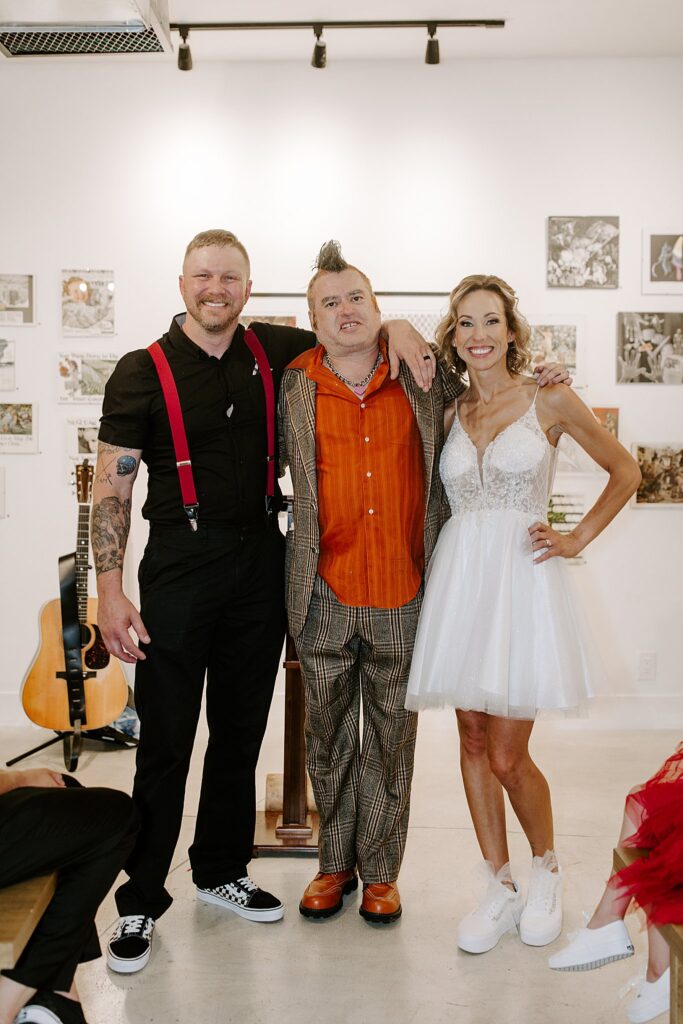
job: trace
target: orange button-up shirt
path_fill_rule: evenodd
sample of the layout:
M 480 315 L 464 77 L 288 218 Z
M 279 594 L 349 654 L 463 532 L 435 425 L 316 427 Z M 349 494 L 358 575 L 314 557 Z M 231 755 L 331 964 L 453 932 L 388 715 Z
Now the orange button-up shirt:
M 399 380 L 390 380 L 386 352 L 363 397 L 359 398 L 323 364 L 324 350 L 321 345 L 297 358 L 295 365 L 305 365 L 308 377 L 316 383 L 316 451 L 320 541 L 318 572 L 342 603 L 349 606 L 392 608 L 402 606 L 414 598 L 420 585 L 424 568 L 424 462 L 421 438 L 412 409 Z

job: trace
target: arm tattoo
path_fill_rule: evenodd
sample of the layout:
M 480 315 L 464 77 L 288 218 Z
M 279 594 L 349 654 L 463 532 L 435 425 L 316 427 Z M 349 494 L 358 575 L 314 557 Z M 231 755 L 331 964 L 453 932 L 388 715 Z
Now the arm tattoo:
M 93 506 L 92 515 L 91 539 L 97 575 L 115 569 L 122 569 L 126 545 L 130 526 L 131 512 L 131 499 L 122 500 L 114 496 L 104 498 Z
M 132 450 L 99 442 L 96 483 L 113 485 L 114 475 L 113 467 L 115 467 L 115 476 L 121 477 L 137 474 L 138 462 L 136 457 L 126 453 Z
M 137 466 L 137 462 L 135 458 L 131 456 L 121 456 L 117 461 L 117 475 L 122 476 L 129 475 L 134 472 Z

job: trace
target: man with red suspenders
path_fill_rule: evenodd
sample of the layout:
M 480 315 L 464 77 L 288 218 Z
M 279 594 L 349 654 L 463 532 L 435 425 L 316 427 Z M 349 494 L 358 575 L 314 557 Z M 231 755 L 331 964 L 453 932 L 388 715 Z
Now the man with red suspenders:
M 247 331 L 237 322 L 251 289 L 248 254 L 234 234 L 220 230 L 199 233 L 188 245 L 179 286 L 187 311 L 173 319 L 168 333 L 150 348 L 129 353 L 120 360 L 105 390 L 93 495 L 92 542 L 98 581 L 100 627 L 109 652 L 136 666 L 136 706 L 142 723 L 133 794 L 143 825 L 126 869 L 129 879 L 116 893 L 120 921 L 108 944 L 108 966 L 121 974 L 138 972 L 149 960 L 154 924 L 173 902 L 164 885 L 181 827 L 185 787 L 206 677 L 209 738 L 190 860 L 198 897 L 255 921 L 272 922 L 284 916 L 281 900 L 259 888 L 248 876 L 255 821 L 255 769 L 265 728 L 285 632 L 284 593 L 284 540 L 276 521 L 283 499 L 275 481 L 275 400 L 283 368 L 316 341 L 312 332 L 262 323 Z M 122 592 L 122 570 L 130 522 L 132 488 L 142 459 L 148 467 L 148 492 L 142 515 L 150 522 L 149 540 L 139 570 L 141 604 L 140 613 Z M 391 323 L 392 355 L 405 357 L 426 389 L 433 376 L 433 357 L 408 325 Z

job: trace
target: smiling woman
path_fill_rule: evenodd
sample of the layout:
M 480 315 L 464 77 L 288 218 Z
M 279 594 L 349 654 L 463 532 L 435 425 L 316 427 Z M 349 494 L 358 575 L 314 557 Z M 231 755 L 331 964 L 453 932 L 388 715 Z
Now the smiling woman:
M 456 710 L 461 743 L 461 766 L 468 803 L 488 873 L 488 888 L 482 903 L 459 923 L 458 946 L 474 954 L 492 949 L 505 931 L 519 927 L 521 939 L 529 945 L 548 945 L 562 928 L 561 873 L 555 854 L 551 803 L 547 782 L 529 755 L 528 743 L 538 711 L 574 709 L 595 693 L 598 676 L 591 645 L 562 560 L 576 555 L 610 522 L 637 487 L 640 472 L 629 455 L 566 386 L 541 391 L 535 379 L 522 374 L 529 362 L 529 326 L 518 310 L 514 289 L 497 277 L 478 275 L 465 278 L 451 293 L 448 314 L 436 332 L 443 360 L 469 376 L 469 388 L 444 416 L 448 435 L 439 467 L 453 516 L 443 529 L 427 572 L 425 598 L 417 633 L 406 702 L 409 709 L 452 705 Z M 610 474 L 601 498 L 570 534 L 560 536 L 547 523 L 548 499 L 554 471 L 556 442 L 565 430 Z M 502 790 L 506 791 L 530 844 L 533 861 L 526 905 L 510 872 Z M 454 658 L 453 628 L 464 641 Z

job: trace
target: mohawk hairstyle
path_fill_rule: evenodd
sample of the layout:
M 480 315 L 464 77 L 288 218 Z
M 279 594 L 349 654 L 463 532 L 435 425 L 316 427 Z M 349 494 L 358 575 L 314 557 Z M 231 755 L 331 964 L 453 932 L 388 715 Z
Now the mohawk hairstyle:
M 322 245 L 312 269 L 318 271 L 323 271 L 333 273 L 340 273 L 347 269 L 349 265 L 343 257 L 340 243 L 336 240 L 332 239 Z
M 313 266 L 314 273 L 308 285 L 307 296 L 309 311 L 313 310 L 312 288 L 314 284 L 321 275 L 327 273 L 337 274 L 349 270 L 357 271 L 366 283 L 372 296 L 373 305 L 378 308 L 371 282 L 365 273 L 355 266 L 347 262 L 342 255 L 341 244 L 336 240 L 332 239 L 323 244 Z

